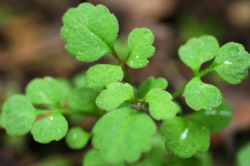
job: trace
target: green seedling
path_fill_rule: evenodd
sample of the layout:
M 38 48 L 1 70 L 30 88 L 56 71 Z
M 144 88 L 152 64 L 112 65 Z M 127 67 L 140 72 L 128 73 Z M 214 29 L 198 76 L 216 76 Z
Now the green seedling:
M 49 77 L 33 79 L 27 86 L 25 95 L 15 95 L 6 100 L 3 106 L 1 116 L 1 126 L 11 135 L 24 135 L 30 131 L 36 141 L 42 143 L 48 143 L 54 140 L 58 141 L 66 136 L 66 142 L 71 149 L 83 149 L 90 139 L 94 149 L 89 150 L 84 156 L 83 162 L 84 166 L 121 166 L 125 165 L 138 166 L 150 165 L 154 166 L 175 165 L 184 165 L 191 162 L 193 166 L 211 162 L 206 152 L 209 147 L 210 133 L 218 132 L 229 124 L 232 117 L 232 111 L 228 103 L 223 100 L 220 90 L 213 85 L 203 83 L 201 78 L 210 72 L 215 71 L 227 82 L 231 84 L 238 84 L 247 76 L 250 65 L 250 56 L 241 44 L 230 42 L 220 47 L 217 40 L 213 37 L 208 35 L 189 39 L 179 50 L 179 57 L 193 72 L 193 76 L 187 83 L 171 94 L 165 90 L 168 85 L 167 79 L 150 77 L 139 85 L 138 88 L 134 85 L 127 68 L 128 66 L 135 69 L 148 66 L 148 59 L 156 52 L 153 45 L 154 37 L 151 31 L 146 28 L 133 29 L 128 38 L 128 55 L 122 59 L 115 50 L 114 45 L 119 30 L 117 18 L 103 5 L 95 6 L 89 3 L 82 3 L 76 8 L 69 9 L 63 17 L 63 26 L 61 30 L 62 39 L 66 41 L 66 50 L 80 61 L 89 62 L 95 61 L 109 53 L 116 59 L 117 64 L 98 64 L 89 68 L 86 74 L 79 74 L 70 81 L 64 78 L 56 79 Z M 97 120 L 90 134 L 79 127 L 73 127 L 68 130 L 68 122 L 64 116 L 75 115 L 83 116 L 87 115 L 94 116 Z M 195 111 L 187 115 L 182 114 L 182 107 L 175 101 L 182 93 L 188 106 Z M 212 65 L 200 72 L 201 64 L 213 60 Z M 40 115 L 45 115 L 41 118 L 36 118 Z

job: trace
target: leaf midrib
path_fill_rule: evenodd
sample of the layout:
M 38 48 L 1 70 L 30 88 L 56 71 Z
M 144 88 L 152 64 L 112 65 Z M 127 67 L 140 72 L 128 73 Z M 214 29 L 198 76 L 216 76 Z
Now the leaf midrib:
M 92 34 L 97 37 L 99 39 L 109 48 L 111 52 L 113 52 L 113 48 L 112 50 L 111 48 L 106 42 L 105 43 L 103 39 L 91 30 L 86 26 L 83 25 L 85 24 L 83 24 L 70 15 L 69 16 L 70 18 L 79 24 L 85 29 L 87 29 L 90 33 L 94 33 Z

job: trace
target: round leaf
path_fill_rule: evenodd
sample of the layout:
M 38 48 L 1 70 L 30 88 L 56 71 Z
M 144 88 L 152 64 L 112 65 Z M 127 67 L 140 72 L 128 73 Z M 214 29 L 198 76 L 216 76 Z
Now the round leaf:
M 1 126 L 6 129 L 6 130 L 9 135 L 22 135 L 27 134 L 30 130 L 36 118 L 35 109 L 30 102 L 25 96 L 19 95 L 14 95 L 4 102 L 2 109 L 1 118 Z
M 203 110 L 197 111 L 190 115 L 187 116 L 189 117 L 193 117 L 197 121 L 204 124 L 209 127 L 210 131 L 210 132 L 217 133 L 222 129 L 226 127 L 230 122 L 232 118 L 232 110 L 230 106 L 227 102 L 223 101 L 222 102 L 217 108 L 216 108 L 212 110 Z
M 153 77 L 149 77 L 145 82 L 141 83 L 137 92 L 137 96 L 139 101 L 142 101 L 145 97 L 146 95 L 149 91 L 150 90 L 154 88 L 159 88 L 163 89 L 163 90 L 167 88 L 168 84 L 167 80 L 165 78 L 161 78 L 161 77 L 156 79 Z
M 67 132 L 68 128 L 68 124 L 66 120 L 62 114 L 60 113 L 55 113 L 50 116 L 43 118 L 37 121 L 33 126 L 31 130 L 31 134 L 33 135 L 35 141 L 41 143 L 48 143 L 52 141 L 52 140 L 56 140 L 57 141 L 63 138 Z
M 118 31 L 118 24 L 117 20 L 113 14 L 110 14 L 109 10 L 105 6 L 101 5 L 94 6 L 89 3 L 82 3 L 76 8 L 71 8 L 65 13 L 63 17 L 63 21 L 64 25 L 61 30 L 61 35 L 63 39 L 67 43 L 65 47 L 70 54 L 75 55 L 78 60 L 82 61 L 89 62 L 97 60 L 107 53 L 112 52 L 114 48 L 114 42 L 116 38 Z
M 122 80 L 123 78 L 123 71 L 121 67 L 120 66 L 110 65 L 105 65 L 100 64 L 93 66 L 87 71 L 87 75 L 85 81 L 86 85 L 90 88 L 96 90 L 102 89 L 105 86 L 110 84 L 114 82 L 118 82 Z
M 79 127 L 74 127 L 70 129 L 69 130 L 66 136 L 66 142 L 68 146 L 72 149 L 81 149 L 86 146 L 91 136 L 91 134 L 87 132 L 86 132 L 82 129 Z
M 133 100 L 134 98 L 133 90 L 131 85 L 126 83 L 125 84 L 117 82 L 116 82 L 107 86 L 107 89 L 102 91 L 96 99 L 96 103 L 99 108 L 104 110 L 109 111 L 113 110 L 123 103 L 124 101 L 129 100 Z
M 151 147 L 153 135 L 154 135 L 156 131 L 156 127 L 154 121 L 147 115 L 143 113 L 137 111 L 131 108 L 127 107 L 128 108 L 121 108 L 110 112 L 104 115 L 95 125 L 93 129 L 94 136 L 92 142 L 94 147 L 99 150 L 102 157 L 107 161 L 113 163 L 117 163 L 123 161 L 131 162 L 135 161 L 139 159 L 142 152 L 147 151 Z
M 83 111 L 81 112 L 91 113 L 95 112 L 96 108 L 95 100 L 98 94 L 98 92 L 91 90 L 85 87 L 81 87 L 83 88 L 77 88 L 71 91 L 71 92 L 67 98 L 66 100 L 68 105 L 70 109 L 77 111 Z
M 245 51 L 244 47 L 240 44 L 231 42 L 226 44 L 221 47 L 218 54 L 213 63 L 211 67 L 214 70 L 227 82 L 231 84 L 237 84 L 241 82 L 248 74 L 248 70 L 250 67 L 250 57 L 249 53 Z
M 215 86 L 203 83 L 199 78 L 194 78 L 186 85 L 183 96 L 185 97 L 186 104 L 187 103 L 192 109 L 197 110 L 202 110 L 200 109 L 210 110 L 216 107 L 221 104 L 222 95 L 219 89 L 216 87 Z
M 129 57 L 128 58 L 126 62 L 126 64 L 132 68 L 140 68 L 145 67 L 148 63 L 150 61 L 146 60 L 153 55 L 155 51 L 155 47 L 153 46 L 152 46 L 154 39 L 154 37 L 152 33 L 149 29 L 145 28 L 137 29 L 136 27 L 130 34 L 128 38 Z
M 86 154 L 84 158 L 83 165 L 84 166 L 125 166 L 125 164 L 123 163 L 114 164 L 108 163 L 107 162 L 103 160 L 98 151 L 92 149 L 90 150 L 86 153 Z
M 45 104 L 52 105 L 57 103 L 61 101 L 63 97 L 62 87 L 61 86 L 57 81 L 50 77 L 46 77 L 42 79 L 41 78 L 37 78 L 33 80 L 27 85 L 26 90 L 26 95 L 29 100 L 34 104 Z
M 250 143 L 246 145 L 242 148 L 240 150 L 237 155 L 237 160 L 238 166 L 249 166 L 250 160 L 249 156 L 250 152 Z
M 219 48 L 219 45 L 217 39 L 212 36 L 211 36 L 205 35 L 207 36 L 202 36 L 199 38 L 192 38 L 188 40 L 186 44 L 180 47 L 178 52 L 179 54 L 180 59 L 189 67 L 195 72 L 193 73 L 198 73 L 201 65 L 205 62 L 206 62 L 214 58 L 218 52 Z
M 176 114 L 176 110 L 175 105 L 171 100 L 173 99 L 170 93 L 166 92 L 159 88 L 155 88 L 151 90 L 150 90 L 146 96 L 145 99 L 145 101 L 149 103 L 149 109 L 150 113 L 154 119 L 159 120 L 166 120 L 171 118 L 175 116 Z
M 160 129 L 160 133 L 166 138 L 165 145 L 167 151 L 176 155 L 183 158 L 187 158 L 192 156 L 197 152 L 202 152 L 200 153 L 207 151 L 209 147 L 210 135 L 208 127 L 205 126 L 195 121 L 189 121 L 186 119 L 179 117 L 175 117 L 172 119 L 164 122 L 161 127 Z

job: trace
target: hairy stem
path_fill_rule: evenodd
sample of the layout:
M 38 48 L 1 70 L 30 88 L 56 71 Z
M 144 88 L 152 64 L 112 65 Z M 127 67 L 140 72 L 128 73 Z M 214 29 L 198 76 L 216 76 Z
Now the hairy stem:
M 119 57 L 114 51 L 112 54 L 117 61 L 118 63 L 121 67 L 124 73 L 125 79 L 126 77 L 127 82 L 133 86 L 134 86 L 134 84 L 128 71 L 125 63 L 123 62 L 122 61 Z

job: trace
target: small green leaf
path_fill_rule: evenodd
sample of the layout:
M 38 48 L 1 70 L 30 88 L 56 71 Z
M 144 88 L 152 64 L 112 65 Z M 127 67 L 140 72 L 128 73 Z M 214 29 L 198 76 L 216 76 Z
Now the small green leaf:
M 26 95 L 29 100 L 34 104 L 45 104 L 52 105 L 60 102 L 61 101 L 63 96 L 61 95 L 63 94 L 61 85 L 54 79 L 50 77 L 47 77 L 43 78 L 37 78 L 33 80 L 27 85 L 26 90 Z
M 224 45 L 220 48 L 219 52 L 214 61 L 211 67 L 213 71 L 214 70 L 227 82 L 231 84 L 237 84 L 241 82 L 248 74 L 248 70 L 250 67 L 250 57 L 249 53 L 245 51 L 244 47 L 240 44 L 231 42 Z
M 209 147 L 210 133 L 208 127 L 205 126 L 195 121 L 189 121 L 186 119 L 179 117 L 175 117 L 172 119 L 164 122 L 161 127 L 160 129 L 160 133 L 166 138 L 165 145 L 167 151 L 178 156 L 183 158 L 187 158 L 192 156 L 197 152 L 202 152 L 200 153 L 207 151 Z
M 171 118 L 175 116 L 176 114 L 176 110 L 175 105 L 171 100 L 173 99 L 170 93 L 166 92 L 159 88 L 155 88 L 151 90 L 150 90 L 146 96 L 145 99 L 145 101 L 149 103 L 149 109 L 150 113 L 154 119 L 159 120 L 166 120 Z
M 200 109 L 210 110 L 220 105 L 222 97 L 222 95 L 219 89 L 216 87 L 212 85 L 203 83 L 200 79 L 201 78 L 193 78 L 186 86 L 183 95 L 185 98 L 186 103 L 193 109 L 196 110 L 202 110 Z
M 197 111 L 190 115 L 187 116 L 190 117 L 195 118 L 196 121 L 200 121 L 199 122 L 204 124 L 209 127 L 211 133 L 218 133 L 221 129 L 225 128 L 230 122 L 232 118 L 232 110 L 230 106 L 227 102 L 223 101 L 222 102 L 217 108 L 216 108 L 212 110 L 203 110 Z
M 57 78 L 57 82 L 58 81 L 62 88 L 62 95 L 64 99 L 70 92 L 72 87 L 68 79 L 64 78 L 60 77 L 62 78 Z
M 30 102 L 25 96 L 19 95 L 14 95 L 4 102 L 2 109 L 1 118 L 1 126 L 6 129 L 7 133 L 10 135 L 22 135 L 27 134 L 30 130 L 36 118 L 35 109 Z
M 129 100 L 133 100 L 134 98 L 133 90 L 131 85 L 126 83 L 125 84 L 117 82 L 116 82 L 107 86 L 107 89 L 102 91 L 96 99 L 96 103 L 99 108 L 104 110 L 109 111 L 113 110 L 123 103 L 124 101 Z
M 161 78 L 161 77 L 156 79 L 153 77 L 149 77 L 147 80 L 140 84 L 139 88 L 137 92 L 137 96 L 139 101 L 141 102 L 145 97 L 146 95 L 149 91 L 150 90 L 154 88 L 159 88 L 163 89 L 163 90 L 167 88 L 168 84 L 167 80 L 165 78 Z
M 52 141 L 52 140 L 56 140 L 57 141 L 63 138 L 67 132 L 68 128 L 68 124 L 67 121 L 62 114 L 58 112 L 59 113 L 55 113 L 50 116 L 43 118 L 37 121 L 33 126 L 31 130 L 31 134 L 32 134 L 35 141 L 41 143 L 48 143 Z
M 155 51 L 155 47 L 153 46 L 152 46 L 154 39 L 154 37 L 152 33 L 149 29 L 145 28 L 137 29 L 136 27 L 130 34 L 128 38 L 129 57 L 128 58 L 126 62 L 126 64 L 132 68 L 140 68 L 145 67 L 148 63 L 149 61 L 146 59 L 149 58 L 153 55 Z
M 81 112 L 91 113 L 95 112 L 96 108 L 95 100 L 98 95 L 98 92 L 92 90 L 85 87 L 81 87 L 83 88 L 77 88 L 71 91 L 71 92 L 67 98 L 66 100 L 68 105 L 70 109 L 77 111 L 83 111 Z
M 148 115 L 128 107 L 126 108 L 121 108 L 110 112 L 104 115 L 95 125 L 93 129 L 94 136 L 92 142 L 93 146 L 100 151 L 100 153 L 105 160 L 112 163 L 118 163 L 124 161 L 133 162 L 139 159 L 142 152 L 147 151 L 151 147 L 153 135 L 156 133 L 156 127 L 154 122 Z
M 249 166 L 250 160 L 249 156 L 250 152 L 250 143 L 248 143 L 248 144 L 244 146 L 244 147 L 240 149 L 237 155 L 237 162 L 238 166 Z
M 107 163 L 107 162 L 103 160 L 98 151 L 92 149 L 90 150 L 86 153 L 86 154 L 84 158 L 83 165 L 84 166 L 125 166 L 125 164 L 123 162 L 116 164 Z
M 72 149 L 80 149 L 84 148 L 87 144 L 90 138 L 91 138 L 91 134 L 83 130 L 82 128 L 78 127 L 72 127 L 74 128 L 70 128 L 67 134 L 65 140 L 66 138 L 66 142 L 68 146 Z
M 203 63 L 208 61 L 214 58 L 218 52 L 219 48 L 219 45 L 217 39 L 212 36 L 211 36 L 205 35 L 207 36 L 202 36 L 199 38 L 192 38 L 188 40 L 186 44 L 180 47 L 178 52 L 179 54 L 180 59 L 189 67 L 195 72 L 193 73 L 198 73 L 200 68 Z
M 87 71 L 87 75 L 85 81 L 86 85 L 90 88 L 94 90 L 98 90 L 114 82 L 118 82 L 122 80 L 123 78 L 123 71 L 121 67 L 120 66 L 110 65 L 105 65 L 100 64 L 93 66 Z
M 72 82 L 75 88 L 79 88 L 86 87 L 85 81 L 86 73 L 84 72 L 82 73 L 77 74 L 72 78 Z
M 63 17 L 63 21 L 64 25 L 61 30 L 61 35 L 63 39 L 67 43 L 65 47 L 70 54 L 75 55 L 78 60 L 82 61 L 89 62 L 97 60 L 107 53 L 113 52 L 114 48 L 114 42 L 116 38 L 118 31 L 118 23 L 116 17 L 112 14 L 110 14 L 109 10 L 105 6 L 101 5 L 94 6 L 89 3 L 82 3 L 76 8 L 71 8 L 65 13 Z

